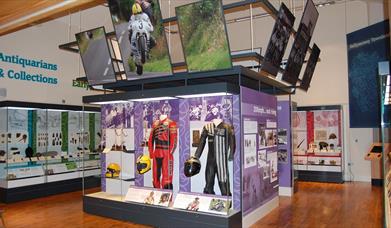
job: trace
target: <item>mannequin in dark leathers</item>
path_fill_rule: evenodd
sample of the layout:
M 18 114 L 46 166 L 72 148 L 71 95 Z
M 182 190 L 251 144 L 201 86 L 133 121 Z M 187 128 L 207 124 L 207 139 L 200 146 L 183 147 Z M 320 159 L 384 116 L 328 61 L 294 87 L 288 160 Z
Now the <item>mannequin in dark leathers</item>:
M 201 156 L 205 146 L 207 140 L 208 142 L 208 154 L 206 167 L 205 172 L 205 176 L 206 184 L 204 189 L 204 193 L 209 194 L 215 194 L 214 189 L 215 176 L 217 175 L 219 187 L 222 195 L 231 195 L 230 188 L 229 176 L 228 167 L 228 160 L 231 161 L 233 160 L 233 155 L 235 151 L 235 139 L 234 130 L 232 126 L 221 121 L 219 124 L 209 123 L 203 127 L 199 145 L 194 156 L 199 159 Z

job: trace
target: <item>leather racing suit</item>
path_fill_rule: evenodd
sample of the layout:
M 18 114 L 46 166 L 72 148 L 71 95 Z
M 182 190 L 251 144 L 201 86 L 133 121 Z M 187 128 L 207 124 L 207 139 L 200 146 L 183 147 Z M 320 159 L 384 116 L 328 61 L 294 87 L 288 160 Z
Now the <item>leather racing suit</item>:
M 174 164 L 173 157 L 173 152 L 175 151 L 177 143 L 177 127 L 175 122 L 167 118 L 163 120 L 156 120 L 153 124 L 148 143 L 149 154 L 151 159 L 153 160 L 153 184 L 154 188 L 173 189 L 172 181 Z
M 228 166 L 228 160 L 231 161 L 233 160 L 233 155 L 235 151 L 235 138 L 233 126 L 230 125 L 223 122 L 222 121 L 219 125 L 215 126 L 214 123 L 209 123 L 204 126 L 201 135 L 200 139 L 200 143 L 195 153 L 195 157 L 200 158 L 204 149 L 207 139 L 208 141 L 208 152 L 207 163 L 205 171 L 205 176 L 206 184 L 204 189 L 204 193 L 209 194 L 214 194 L 214 186 L 215 176 L 217 175 L 219 187 L 222 195 L 231 195 L 230 188 L 230 184 Z

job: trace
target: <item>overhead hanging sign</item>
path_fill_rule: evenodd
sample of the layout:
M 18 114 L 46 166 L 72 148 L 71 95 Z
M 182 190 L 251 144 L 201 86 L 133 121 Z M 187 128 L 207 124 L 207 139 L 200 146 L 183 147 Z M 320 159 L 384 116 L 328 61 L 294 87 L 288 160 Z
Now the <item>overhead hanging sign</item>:
M 8 54 L 0 52 L 0 59 L 1 63 L 0 70 L 0 79 L 7 79 L 25 81 L 37 83 L 48 84 L 55 85 L 59 83 L 58 78 L 52 75 L 48 75 L 40 73 L 34 72 L 34 68 L 42 69 L 55 72 L 59 69 L 57 64 L 49 63 L 43 60 L 31 59 L 16 55 Z M 10 67 L 7 65 L 14 66 L 16 67 Z

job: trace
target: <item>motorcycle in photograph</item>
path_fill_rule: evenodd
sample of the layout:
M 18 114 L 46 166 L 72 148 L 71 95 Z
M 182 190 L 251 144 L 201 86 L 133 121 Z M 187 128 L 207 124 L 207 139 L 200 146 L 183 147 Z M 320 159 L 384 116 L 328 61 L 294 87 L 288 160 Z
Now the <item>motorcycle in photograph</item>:
M 152 30 L 152 25 L 146 21 L 144 20 L 139 19 L 134 22 L 131 27 L 132 35 L 130 42 L 131 42 L 131 50 L 133 58 L 133 60 L 136 66 L 136 71 L 138 75 L 142 75 L 143 73 L 143 65 L 147 62 L 145 61 L 149 58 L 149 54 L 150 32 L 148 32 Z M 133 46 L 132 43 L 133 39 L 135 43 Z

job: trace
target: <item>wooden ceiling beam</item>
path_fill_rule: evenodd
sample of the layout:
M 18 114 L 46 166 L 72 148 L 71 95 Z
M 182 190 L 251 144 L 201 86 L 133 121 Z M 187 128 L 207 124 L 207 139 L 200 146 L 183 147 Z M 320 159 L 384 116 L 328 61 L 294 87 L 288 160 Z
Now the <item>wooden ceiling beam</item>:
M 4 12 L 4 10 L 13 10 L 7 14 L 5 13 L 0 14 L 0 36 L 4 35 L 32 26 L 39 24 L 80 11 L 100 5 L 107 2 L 104 0 L 69 0 L 65 1 L 57 0 L 31 0 L 31 2 L 27 1 L 22 1 L 26 4 L 22 5 L 21 6 L 20 1 L 7 1 L 0 3 L 0 11 Z

